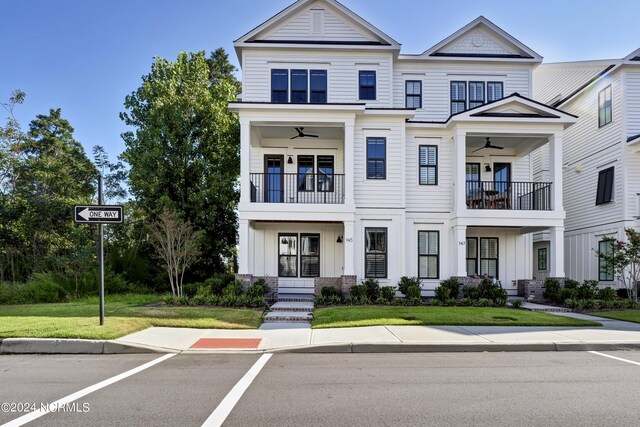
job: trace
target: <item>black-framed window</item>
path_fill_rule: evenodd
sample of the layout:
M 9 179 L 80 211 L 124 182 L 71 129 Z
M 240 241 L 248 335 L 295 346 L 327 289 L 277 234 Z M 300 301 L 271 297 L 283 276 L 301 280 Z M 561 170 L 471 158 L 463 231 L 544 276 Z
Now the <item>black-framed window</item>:
M 335 171 L 334 166 L 334 156 L 326 155 L 317 155 L 318 185 L 318 192 L 334 192 L 334 175 Z
M 271 69 L 271 101 L 275 103 L 288 103 L 288 70 L 284 69 Z
M 466 110 L 466 81 L 451 81 L 450 95 L 451 103 L 451 113 L 452 115 Z
M 439 279 L 439 231 L 418 231 L 418 277 L 426 279 Z
M 612 121 L 612 91 L 611 84 L 600 91 L 598 95 L 598 122 L 600 128 L 604 126 Z
M 498 258 L 499 252 L 498 248 L 499 242 L 498 238 L 480 238 L 480 275 L 485 275 L 498 279 L 498 267 L 499 269 Z
M 469 108 L 473 108 L 485 104 L 485 92 L 484 88 L 485 88 L 484 82 L 470 81 L 468 85 L 469 87 L 468 91 L 469 97 Z
M 601 240 L 598 244 L 598 251 L 599 273 L 599 281 L 614 281 L 614 272 L 610 269 L 605 260 L 602 256 L 602 254 L 608 255 L 612 253 L 614 248 L 613 246 L 614 242 L 611 240 Z
M 359 100 L 376 100 L 376 72 L 372 70 L 359 70 Z
M 307 76 L 308 76 L 307 70 L 293 69 L 291 72 L 291 103 L 307 103 L 308 99 L 307 94 L 308 80 Z
M 405 104 L 406 108 L 422 108 L 422 82 L 418 80 L 406 80 L 405 83 L 405 98 L 406 96 Z
M 487 82 L 487 102 L 490 102 L 498 100 L 504 97 L 503 82 Z
M 438 147 L 433 145 L 419 145 L 419 185 L 438 185 L 438 172 L 437 168 L 438 164 Z
M 314 156 L 310 155 L 300 155 L 297 157 L 298 181 L 298 191 L 301 192 L 314 191 Z
M 599 172 L 598 179 L 597 192 L 596 205 L 608 203 L 612 200 L 613 196 L 614 176 L 614 166 L 606 169 Z
M 327 70 L 310 70 L 310 103 L 327 103 Z
M 300 234 L 300 277 L 320 277 L 320 234 Z
M 365 278 L 387 278 L 387 228 L 365 228 Z
M 540 271 L 546 271 L 547 269 L 547 254 L 548 256 L 547 248 L 539 248 L 537 254 L 537 269 Z
M 386 138 L 372 137 L 367 137 L 367 149 L 366 153 L 367 157 L 366 173 L 367 179 L 386 179 Z
M 466 237 L 466 267 L 467 275 L 472 276 L 478 274 L 478 238 L 474 237 Z
M 297 263 L 298 245 L 298 234 L 279 234 L 278 237 L 279 257 L 278 274 L 279 277 L 298 277 L 298 267 Z

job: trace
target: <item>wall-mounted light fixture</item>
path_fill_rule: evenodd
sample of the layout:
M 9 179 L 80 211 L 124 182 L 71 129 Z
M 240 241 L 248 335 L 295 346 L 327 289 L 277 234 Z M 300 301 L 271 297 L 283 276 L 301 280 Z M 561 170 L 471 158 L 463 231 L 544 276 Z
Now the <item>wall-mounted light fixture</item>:
M 343 239 L 342 235 L 338 235 L 336 242 L 337 243 L 343 243 Z
M 293 164 L 293 160 L 292 156 L 288 156 L 287 164 Z
M 486 172 L 490 172 L 492 171 L 491 167 L 489 163 L 486 163 L 485 166 L 485 170 Z

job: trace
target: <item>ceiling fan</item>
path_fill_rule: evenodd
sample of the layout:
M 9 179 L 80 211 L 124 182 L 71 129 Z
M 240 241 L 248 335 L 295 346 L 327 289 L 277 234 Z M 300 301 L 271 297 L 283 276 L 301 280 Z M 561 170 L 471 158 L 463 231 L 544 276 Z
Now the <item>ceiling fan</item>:
M 485 145 L 473 151 L 473 153 L 474 153 L 480 150 L 488 148 L 499 149 L 501 150 L 505 148 L 503 147 L 491 144 L 490 137 L 486 137 L 486 141 Z
M 318 135 L 306 134 L 303 132 L 304 128 L 302 127 L 295 127 L 297 128 L 293 128 L 297 131 L 298 135 L 292 137 L 289 139 L 295 139 L 301 137 L 309 137 L 318 138 Z

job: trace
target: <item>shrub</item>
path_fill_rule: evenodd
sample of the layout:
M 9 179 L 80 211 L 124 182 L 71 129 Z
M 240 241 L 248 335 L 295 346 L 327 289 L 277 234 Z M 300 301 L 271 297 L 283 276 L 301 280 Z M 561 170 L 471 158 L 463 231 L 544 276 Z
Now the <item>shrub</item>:
M 616 292 L 613 288 L 609 287 L 605 287 L 598 290 L 598 296 L 597 294 L 598 299 L 605 301 L 613 301 L 615 300 L 617 296 Z
M 369 278 L 361 283 L 365 286 L 366 292 L 366 296 L 371 300 L 377 299 L 380 295 L 380 286 L 378 280 L 374 278 Z
M 463 297 L 468 298 L 476 302 L 482 299 L 487 299 L 496 305 L 506 305 L 507 293 L 499 284 L 492 282 L 489 278 L 484 278 L 477 287 L 470 286 L 463 289 Z
M 230 283 L 223 289 L 222 294 L 223 297 L 228 295 L 232 295 L 237 296 L 243 293 L 243 286 L 242 282 L 238 281 L 235 281 Z
M 446 301 L 450 299 L 457 299 L 459 294 L 459 290 L 460 284 L 455 278 L 451 278 L 446 280 L 441 281 L 439 285 L 435 290 L 435 298 L 442 302 Z
M 578 297 L 578 293 L 577 289 L 573 288 L 562 288 L 558 293 L 557 298 L 555 302 L 561 303 L 568 299 L 577 299 Z
M 517 309 L 521 308 L 523 306 L 524 302 L 524 301 L 520 299 L 515 299 L 517 300 L 511 300 L 511 307 Z
M 473 300 L 470 298 L 466 297 L 461 299 L 460 304 L 463 306 L 473 306 Z
M 197 292 L 199 286 L 201 286 L 201 283 L 189 283 L 187 284 L 183 284 L 182 289 L 182 295 L 187 297 L 190 298 L 195 296 Z
M 162 296 L 162 300 L 165 304 L 169 305 L 173 305 L 175 303 L 173 295 L 169 294 L 166 294 Z
M 202 305 L 206 305 L 209 303 L 209 299 L 207 295 L 196 294 L 196 295 L 189 300 L 190 305 L 194 305 L 198 306 Z
M 553 279 L 546 279 L 544 282 L 545 289 L 543 293 L 543 298 L 546 300 L 554 301 L 554 302 L 559 300 L 560 284 L 557 280 Z
M 576 289 L 580 286 L 580 282 L 576 280 L 570 279 L 566 279 L 564 284 L 564 288 L 571 289 Z
M 577 292 L 577 298 L 585 300 L 591 300 L 596 298 L 598 291 L 598 282 L 591 280 L 586 280 L 576 288 Z
M 628 299 L 629 298 L 629 294 L 628 289 L 624 288 L 618 288 L 616 291 L 618 298 L 624 299 Z
M 316 295 L 314 299 L 316 305 L 326 305 L 326 297 L 322 295 Z
M 477 287 L 473 286 L 468 286 L 464 288 L 463 289 L 463 298 L 465 298 L 469 299 L 473 301 L 477 301 L 480 297 L 480 293 Z
M 326 297 L 340 296 L 340 292 L 338 288 L 335 286 L 326 286 L 321 289 L 321 296 L 328 298 Z
M 354 285 L 350 288 L 349 295 L 354 301 L 354 303 L 362 302 L 366 297 L 366 289 L 365 285 L 361 284 L 362 285 Z
M 406 291 L 409 286 L 421 286 L 421 281 L 419 278 L 415 277 L 411 277 L 403 276 L 398 283 L 398 289 L 403 295 L 407 296 L 407 292 Z
M 329 305 L 338 305 L 342 303 L 342 299 L 340 295 L 331 295 L 333 296 L 326 297 L 326 304 Z
M 491 299 L 485 298 L 481 298 L 477 301 L 476 305 L 480 307 L 490 307 L 494 305 L 493 301 Z
M 214 277 L 206 280 L 205 283 L 210 287 L 212 295 L 221 295 L 223 291 L 223 289 L 228 285 L 220 278 Z
M 435 299 L 441 302 L 447 301 L 447 300 L 451 298 L 450 291 L 449 287 L 439 286 L 435 289 Z
M 246 295 L 251 298 L 264 298 L 270 290 L 269 286 L 265 283 L 267 282 L 263 279 L 259 279 L 247 287 L 246 291 Z
M 389 286 L 384 286 L 380 288 L 380 299 L 384 300 L 387 303 L 392 301 L 395 297 L 396 292 L 394 287 Z
M 421 301 L 421 287 L 416 285 L 412 285 L 407 287 L 405 297 L 406 295 L 406 300 L 410 301 L 415 304 L 416 303 L 420 303 Z
M 175 304 L 180 305 L 188 305 L 189 303 L 189 298 L 183 295 L 182 296 L 176 297 L 174 301 L 175 301 Z

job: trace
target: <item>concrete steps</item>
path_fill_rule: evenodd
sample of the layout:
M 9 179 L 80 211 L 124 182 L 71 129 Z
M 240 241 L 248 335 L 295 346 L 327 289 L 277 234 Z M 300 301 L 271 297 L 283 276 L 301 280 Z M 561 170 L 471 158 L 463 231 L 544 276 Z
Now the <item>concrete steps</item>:
M 314 318 L 312 312 L 290 311 L 269 311 L 264 317 L 264 323 L 288 322 L 295 323 L 301 322 L 308 323 Z
M 310 301 L 301 301 L 303 302 L 295 301 L 278 301 L 270 307 L 270 311 L 282 311 L 305 312 L 312 312 L 314 308 L 314 303 Z
M 310 294 L 298 294 L 294 293 L 284 294 L 278 293 L 278 302 L 307 302 L 314 303 L 315 299 L 314 295 Z
M 314 296 L 310 294 L 296 294 L 292 293 L 284 294 L 278 293 L 278 301 L 271 306 L 263 318 L 264 324 L 277 323 L 309 324 L 313 318 L 314 300 Z

